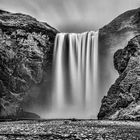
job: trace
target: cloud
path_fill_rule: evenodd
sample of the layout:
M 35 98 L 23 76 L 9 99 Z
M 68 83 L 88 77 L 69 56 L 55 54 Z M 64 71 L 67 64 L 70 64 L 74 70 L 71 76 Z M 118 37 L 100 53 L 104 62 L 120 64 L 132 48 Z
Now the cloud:
M 0 0 L 0 8 L 3 9 L 14 12 L 20 12 L 32 15 L 33 16 L 39 20 L 44 21 L 55 27 L 61 31 L 66 32 L 80 32 L 88 30 L 96 30 L 100 28 L 111 21 L 113 19 L 120 14 L 126 11 L 131 9 L 138 8 L 140 4 L 140 0 Z

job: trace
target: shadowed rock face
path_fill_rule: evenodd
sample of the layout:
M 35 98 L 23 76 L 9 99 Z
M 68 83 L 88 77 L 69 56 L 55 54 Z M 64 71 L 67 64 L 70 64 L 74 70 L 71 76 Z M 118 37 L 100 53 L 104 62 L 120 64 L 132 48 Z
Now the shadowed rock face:
M 113 57 L 114 53 L 119 49 L 123 49 L 128 43 L 129 40 L 138 35 L 140 35 L 140 8 L 132 10 L 128 11 L 127 11 L 114 19 L 108 24 L 103 27 L 99 30 L 99 56 L 100 54 L 99 61 L 99 67 L 101 71 L 99 75 L 100 77 L 100 86 L 103 87 L 99 89 L 101 90 L 99 91 L 101 95 L 102 96 L 107 93 L 108 90 L 107 87 L 111 87 L 110 86 L 115 80 L 118 76 L 118 73 L 114 70 Z M 125 63 L 124 63 L 121 70 L 119 71 L 122 71 L 125 66 Z
M 18 13 L 15 14 L 3 11 L 0 11 L 0 118 L 7 118 L 16 116 L 17 112 L 20 112 L 20 106 L 22 102 L 28 91 L 33 85 L 38 84 L 42 81 L 43 77 L 43 73 L 49 70 L 51 66 L 53 49 L 55 36 L 58 31 L 53 28 L 46 23 L 40 22 L 30 16 Z
M 123 49 L 118 50 L 114 55 L 114 65 L 119 74 L 119 77 L 111 87 L 108 92 L 107 96 L 103 97 L 102 103 L 99 114 L 98 115 L 98 119 L 103 119 L 122 120 L 140 120 L 140 36 L 136 36 L 128 42 L 128 45 Z

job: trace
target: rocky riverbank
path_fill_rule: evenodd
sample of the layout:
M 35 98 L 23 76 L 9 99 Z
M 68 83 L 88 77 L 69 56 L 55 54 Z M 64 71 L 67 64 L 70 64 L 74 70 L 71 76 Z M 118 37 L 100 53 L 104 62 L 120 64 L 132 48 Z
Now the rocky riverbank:
M 32 140 L 30 139 L 39 140 L 52 140 L 56 139 L 63 140 L 123 140 L 136 140 L 140 139 L 140 135 L 139 132 L 140 126 L 139 122 L 119 121 L 106 121 L 86 120 L 77 120 L 74 119 L 70 120 L 35 120 L 21 121 L 1 122 L 0 125 L 0 139 L 3 140 Z

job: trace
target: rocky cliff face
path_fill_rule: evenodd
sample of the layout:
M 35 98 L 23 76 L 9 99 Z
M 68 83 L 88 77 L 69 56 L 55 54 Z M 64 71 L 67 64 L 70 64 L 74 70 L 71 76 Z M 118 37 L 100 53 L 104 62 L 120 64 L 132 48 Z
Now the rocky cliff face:
M 115 52 L 119 49 L 123 49 L 128 43 L 129 40 L 136 36 L 140 34 L 140 8 L 132 10 L 128 11 L 127 11 L 124 13 L 123 13 L 114 19 L 108 24 L 103 27 L 99 30 L 99 52 L 101 57 L 99 58 L 100 60 L 100 66 L 99 66 L 102 71 L 101 73 L 100 71 L 100 86 L 102 87 L 100 90 L 100 94 L 102 95 L 106 94 L 108 90 L 106 87 L 110 87 L 110 86 L 118 76 L 118 73 L 114 70 L 113 72 L 112 69 L 114 66 L 113 61 L 113 56 Z
M 118 71 L 119 75 L 119 77 L 111 87 L 108 92 L 107 94 L 108 95 L 103 98 L 102 103 L 99 114 L 98 115 L 98 119 L 102 119 L 121 120 L 140 120 L 140 36 L 136 36 L 128 42 L 128 44 L 124 49 L 120 49 L 114 53 L 114 66 L 117 71 Z
M 28 91 L 32 86 L 41 82 L 43 78 L 43 73 L 49 69 L 50 69 L 52 58 L 53 49 L 55 36 L 58 31 L 50 26 L 46 23 L 40 22 L 30 16 L 18 13 L 11 13 L 1 10 L 0 13 L 0 118 L 5 118 L 16 117 L 17 113 L 21 111 L 20 106 L 25 96 L 27 95 Z

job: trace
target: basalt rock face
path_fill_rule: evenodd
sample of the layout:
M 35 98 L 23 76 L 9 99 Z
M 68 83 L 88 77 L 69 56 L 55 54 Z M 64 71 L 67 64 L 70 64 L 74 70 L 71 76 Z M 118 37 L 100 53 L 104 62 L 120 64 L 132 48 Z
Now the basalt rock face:
M 108 92 L 107 94 L 108 95 L 103 98 L 102 103 L 99 114 L 98 115 L 98 119 L 102 119 L 121 120 L 140 120 L 140 36 L 136 36 L 128 42 L 128 45 L 123 49 L 118 50 L 114 55 L 114 66 L 117 71 L 118 71 L 119 75 L 119 77 L 111 87 Z
M 17 113 L 21 110 L 21 105 L 22 101 L 27 94 L 29 89 L 34 85 L 38 84 L 42 81 L 43 77 L 43 73 L 49 70 L 51 66 L 52 57 L 53 51 L 54 41 L 56 34 L 58 31 L 50 26 L 46 23 L 39 22 L 34 18 L 30 16 L 18 13 L 11 13 L 3 11 L 0 11 L 0 118 L 5 118 L 16 117 Z

